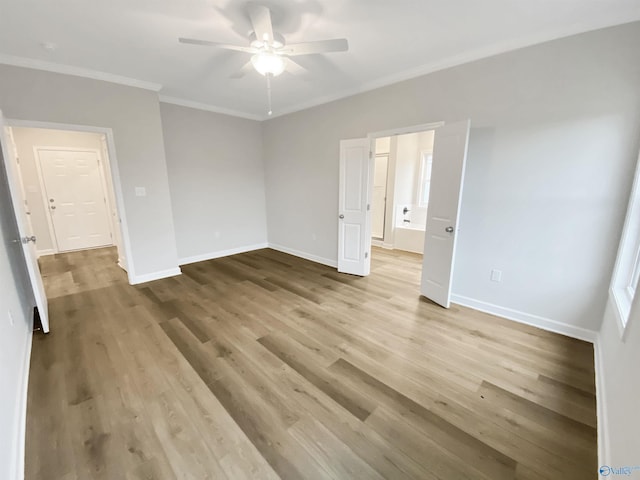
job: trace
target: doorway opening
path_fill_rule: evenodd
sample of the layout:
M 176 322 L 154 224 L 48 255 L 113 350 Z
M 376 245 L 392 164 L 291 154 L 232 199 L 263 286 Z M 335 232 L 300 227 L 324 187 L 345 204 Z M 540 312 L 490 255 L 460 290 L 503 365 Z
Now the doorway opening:
M 435 129 L 376 138 L 375 143 L 373 180 L 371 210 L 372 220 L 372 245 L 390 249 L 423 254 L 429 195 Z
M 113 181 L 109 151 L 105 133 L 21 126 L 12 126 L 7 129 L 17 165 L 19 187 L 32 236 L 36 238 L 36 250 L 38 257 L 55 254 L 105 247 L 117 247 L 119 265 L 126 270 L 126 260 Z
M 443 122 L 369 134 L 368 138 L 340 140 L 338 216 L 338 272 L 364 276 L 371 272 L 371 254 L 373 242 L 382 242 L 382 246 L 423 253 L 420 294 L 448 309 L 450 302 L 462 190 L 470 127 L 470 120 L 444 124 Z M 389 145 L 386 152 L 376 150 L 376 144 Z M 381 167 L 376 176 L 376 164 Z M 383 181 L 386 176 L 386 187 Z

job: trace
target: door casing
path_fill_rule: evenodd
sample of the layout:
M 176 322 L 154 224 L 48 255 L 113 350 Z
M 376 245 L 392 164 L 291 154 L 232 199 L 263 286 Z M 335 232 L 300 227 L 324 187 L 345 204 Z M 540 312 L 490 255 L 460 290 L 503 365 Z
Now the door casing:
M 129 230 L 124 205 L 124 197 L 121 178 L 118 165 L 113 132 L 111 128 L 97 127 L 81 125 L 25 120 L 20 120 L 5 118 L 5 126 L 10 127 L 39 128 L 48 129 L 98 133 L 105 135 L 107 146 L 109 165 L 115 197 L 116 209 L 118 214 L 124 255 L 120 258 L 127 263 L 121 266 L 127 271 L 128 280 L 130 284 L 134 284 L 136 280 L 135 266 L 132 260 L 131 251 L 132 253 Z M 12 199 L 16 201 L 17 197 Z

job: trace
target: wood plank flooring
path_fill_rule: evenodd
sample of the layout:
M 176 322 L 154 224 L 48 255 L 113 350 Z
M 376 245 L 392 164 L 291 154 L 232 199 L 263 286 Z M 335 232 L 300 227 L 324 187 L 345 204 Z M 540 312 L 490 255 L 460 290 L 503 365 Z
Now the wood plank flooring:
M 110 248 L 45 257 L 40 261 L 50 302 L 51 334 L 35 334 L 28 395 L 26 479 L 30 480 L 139 479 L 483 479 L 597 479 L 595 395 L 592 345 L 457 306 L 447 311 L 419 297 L 420 256 L 374 249 L 371 276 L 362 278 L 339 274 L 333 269 L 267 249 L 182 267 L 182 276 L 130 287 Z

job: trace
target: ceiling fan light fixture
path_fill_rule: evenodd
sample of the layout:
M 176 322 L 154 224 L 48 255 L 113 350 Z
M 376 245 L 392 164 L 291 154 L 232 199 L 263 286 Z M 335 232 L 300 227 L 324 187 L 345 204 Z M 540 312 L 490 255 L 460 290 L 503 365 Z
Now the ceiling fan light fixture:
M 264 52 L 252 55 L 251 62 L 256 71 L 265 77 L 268 73 L 274 76 L 274 77 L 279 75 L 284 71 L 285 67 L 284 59 L 280 55 Z

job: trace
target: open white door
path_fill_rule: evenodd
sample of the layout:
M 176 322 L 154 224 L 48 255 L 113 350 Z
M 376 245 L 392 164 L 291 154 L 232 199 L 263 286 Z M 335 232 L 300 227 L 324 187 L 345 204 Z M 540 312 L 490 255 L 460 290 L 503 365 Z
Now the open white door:
M 31 234 L 23 202 L 15 200 L 20 198 L 20 186 L 17 185 L 18 177 L 16 160 L 12 150 L 9 146 L 2 112 L 0 112 L 0 142 L 7 172 L 8 181 L 11 194 L 14 201 L 12 202 L 18 226 L 19 233 L 21 238 L 17 240 L 22 243 L 26 264 L 44 333 L 49 333 L 49 327 L 48 306 L 45 291 L 38 264 L 35 243 L 36 239 Z
M 369 253 L 370 239 L 370 224 L 367 220 L 370 212 L 368 202 L 370 159 L 370 139 L 354 139 L 340 141 L 339 199 L 339 218 L 338 233 L 339 237 L 338 254 L 338 272 L 364 276 L 370 274 L 370 257 Z
M 448 309 L 450 304 L 451 286 L 454 264 L 458 221 L 470 126 L 470 120 L 452 123 L 435 130 L 430 192 L 429 197 L 422 272 L 421 294 Z

